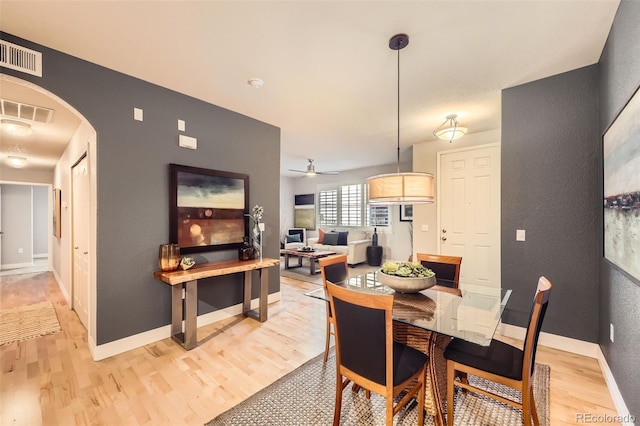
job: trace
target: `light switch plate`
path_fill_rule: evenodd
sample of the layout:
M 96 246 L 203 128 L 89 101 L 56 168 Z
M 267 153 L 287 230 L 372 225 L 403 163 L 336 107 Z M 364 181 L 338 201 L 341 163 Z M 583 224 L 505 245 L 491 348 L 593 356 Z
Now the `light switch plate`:
M 521 230 L 520 229 L 516 230 L 516 241 L 525 241 L 525 230 Z
M 429 230 L 429 225 L 425 224 L 421 225 L 421 231 L 424 232 L 428 232 Z
M 134 108 L 134 120 L 139 121 L 143 121 L 143 109 L 138 108 Z
M 178 122 L 178 130 L 181 131 L 185 131 L 186 127 L 185 121 L 179 119 Z

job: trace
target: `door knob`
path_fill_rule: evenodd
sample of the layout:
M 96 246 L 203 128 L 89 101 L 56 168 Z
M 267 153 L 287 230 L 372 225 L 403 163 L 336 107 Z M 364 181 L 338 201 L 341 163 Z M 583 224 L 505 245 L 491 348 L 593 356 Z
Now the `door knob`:
M 441 239 L 442 241 L 446 241 L 448 239 L 444 236 L 442 236 Z

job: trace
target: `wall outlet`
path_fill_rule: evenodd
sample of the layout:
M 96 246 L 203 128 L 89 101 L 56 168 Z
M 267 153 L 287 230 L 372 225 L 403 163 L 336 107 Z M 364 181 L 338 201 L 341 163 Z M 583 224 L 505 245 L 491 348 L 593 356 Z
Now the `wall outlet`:
M 21 254 L 23 253 L 23 248 L 18 248 L 17 251 L 20 255 Z
M 612 323 L 610 323 L 610 340 L 613 344 L 614 340 L 614 327 Z
M 429 230 L 429 225 L 425 224 L 421 225 L 421 231 L 424 232 L 428 232 Z
M 525 241 L 525 237 L 526 231 L 524 230 L 519 229 L 517 230 L 516 231 L 516 241 Z

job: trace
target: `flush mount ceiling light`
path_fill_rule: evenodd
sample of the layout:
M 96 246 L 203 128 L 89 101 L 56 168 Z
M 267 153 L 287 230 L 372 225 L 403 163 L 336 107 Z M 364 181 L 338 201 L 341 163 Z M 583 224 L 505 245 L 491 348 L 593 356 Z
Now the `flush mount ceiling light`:
M 366 179 L 368 190 L 368 203 L 375 205 L 425 204 L 434 202 L 434 176 L 428 173 L 408 172 L 400 172 L 400 59 L 400 50 L 408 45 L 409 39 L 406 34 L 396 34 L 389 40 L 389 47 L 398 52 L 397 59 L 398 76 L 397 87 L 397 120 L 398 124 L 397 137 L 397 172 L 373 176 Z
M 264 83 L 264 82 L 262 79 L 258 78 L 251 78 L 246 82 L 254 88 L 258 89 L 262 87 Z
M 1 119 L 0 124 L 3 130 L 7 132 L 16 136 L 29 136 L 32 132 L 31 125 L 27 123 L 21 121 L 8 119 Z
M 437 138 L 443 140 L 447 140 L 451 143 L 452 141 L 464 136 L 468 129 L 465 127 L 461 127 L 457 119 L 457 114 L 451 114 L 446 117 L 446 119 L 433 133 Z
M 12 156 L 8 156 L 6 161 L 8 165 L 14 168 L 23 168 L 27 163 L 27 159 L 24 157 Z

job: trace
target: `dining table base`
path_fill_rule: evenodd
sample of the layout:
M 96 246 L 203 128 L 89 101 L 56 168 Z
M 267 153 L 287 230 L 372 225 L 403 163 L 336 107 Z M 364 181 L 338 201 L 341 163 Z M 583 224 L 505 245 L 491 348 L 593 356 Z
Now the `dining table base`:
M 428 414 L 433 416 L 435 426 L 444 426 L 446 423 L 445 406 L 447 395 L 447 365 L 444 356 L 444 351 L 446 347 L 452 339 L 450 336 L 420 328 L 415 326 L 397 321 L 394 321 L 393 325 L 394 329 L 394 340 L 427 354 L 429 358 L 426 375 L 425 388 L 425 408 Z

